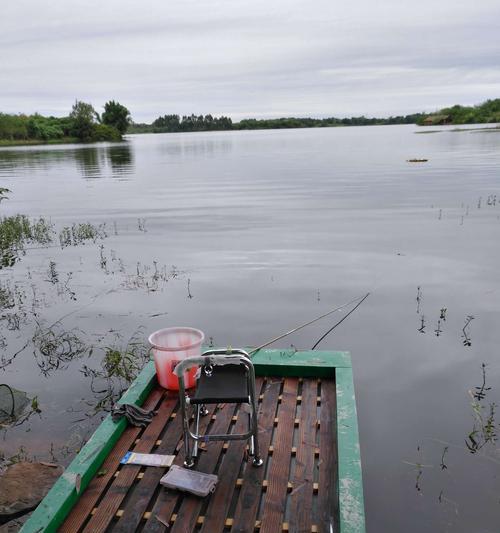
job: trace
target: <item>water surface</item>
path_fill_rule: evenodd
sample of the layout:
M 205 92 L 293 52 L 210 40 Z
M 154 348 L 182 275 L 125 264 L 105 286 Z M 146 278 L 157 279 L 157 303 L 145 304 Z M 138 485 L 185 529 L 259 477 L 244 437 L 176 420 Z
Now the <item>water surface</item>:
M 123 143 L 0 149 L 0 185 L 13 191 L 0 207 L 3 216 L 19 213 L 47 217 L 58 229 L 78 222 L 105 224 L 106 238 L 78 246 L 32 247 L 13 268 L 0 270 L 0 279 L 23 292 L 25 319 L 19 330 L 9 331 L 3 320 L 4 356 L 19 350 L 32 336 L 38 324 L 48 326 L 60 320 L 57 332 L 71 331 L 94 349 L 49 370 L 31 342 L 2 372 L 0 379 L 38 398 L 41 411 L 17 428 L 4 429 L 0 449 L 8 456 L 24 446 L 28 454 L 48 458 L 52 447 L 59 460 L 67 461 L 105 414 L 94 408 L 101 395 L 82 368 L 98 368 L 107 347 L 124 344 L 132 336 L 145 340 L 148 332 L 168 325 L 192 325 L 201 329 L 219 345 L 255 345 L 369 291 L 370 298 L 320 345 L 325 349 L 348 350 L 352 353 L 358 407 L 368 530 L 373 531 L 497 531 L 500 518 L 499 472 L 500 454 L 496 443 L 488 442 L 474 455 L 467 448 L 469 434 L 481 438 L 480 424 L 473 414 L 471 396 L 482 383 L 482 363 L 486 363 L 487 395 L 481 402 L 486 420 L 491 403 L 499 403 L 500 265 L 500 133 L 444 131 L 430 135 L 416 134 L 414 125 L 320 129 L 195 133 L 131 136 Z M 339 316 L 313 326 L 281 342 L 282 347 L 310 348 Z M 50 281 L 50 261 L 54 262 L 59 282 Z M 474 317 L 466 331 L 469 347 L 462 329 L 468 316 Z M 428 158 L 428 163 L 408 164 L 410 158 Z

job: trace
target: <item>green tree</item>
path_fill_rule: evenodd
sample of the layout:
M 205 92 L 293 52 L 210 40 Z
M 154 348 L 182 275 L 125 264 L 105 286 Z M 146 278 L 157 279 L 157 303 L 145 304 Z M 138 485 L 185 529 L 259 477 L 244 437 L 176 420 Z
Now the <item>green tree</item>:
M 72 134 L 83 141 L 92 141 L 94 135 L 98 116 L 92 105 L 81 101 L 76 100 L 69 117 L 72 122 Z
M 125 133 L 131 121 L 131 116 L 129 110 L 124 106 L 119 103 L 112 100 L 108 102 L 104 105 L 104 111 L 101 118 L 102 123 L 115 128 L 121 134 Z

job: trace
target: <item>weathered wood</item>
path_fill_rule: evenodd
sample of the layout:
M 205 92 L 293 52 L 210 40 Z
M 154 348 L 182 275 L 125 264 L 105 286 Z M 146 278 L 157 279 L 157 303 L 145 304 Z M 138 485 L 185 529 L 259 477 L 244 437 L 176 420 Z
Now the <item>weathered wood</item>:
M 128 501 L 123 514 L 118 522 L 113 528 L 113 533 L 127 533 L 131 531 L 135 531 L 142 519 L 152 497 L 159 485 L 160 480 L 166 472 L 166 468 L 152 467 L 146 469 L 142 478 L 134 488 L 131 498 Z M 182 438 L 182 420 L 181 416 L 177 416 L 170 424 L 166 433 L 160 444 L 154 453 L 161 454 L 170 455 L 174 454 Z
M 269 483 L 264 500 L 264 506 L 261 519 L 261 533 L 275 533 L 280 531 L 283 520 L 289 477 L 289 472 L 294 429 L 295 414 L 298 382 L 297 378 L 286 378 L 278 414 L 278 423 L 273 444 L 274 448 L 272 461 L 268 476 Z
M 159 492 L 150 516 L 146 522 L 142 531 L 144 533 L 158 533 L 166 530 L 164 525 L 169 523 L 175 507 L 178 501 L 182 499 L 184 495 L 174 490 L 169 490 L 162 488 Z M 207 405 L 208 415 L 201 417 L 199 430 L 201 434 L 206 431 L 216 407 L 215 405 Z M 174 464 L 178 466 L 182 466 L 184 461 L 185 455 L 184 447 L 181 442 Z M 181 421 L 180 412 L 176 418 Z M 181 425 L 178 431 L 182 432 Z M 206 452 L 200 451 L 201 455 Z
M 170 531 L 173 533 L 191 533 L 195 528 L 199 513 L 203 505 L 203 499 L 190 494 L 186 494 L 177 513 L 177 518 Z M 219 456 L 222 451 L 223 445 L 223 441 L 215 441 L 207 443 L 206 451 L 202 453 L 197 462 L 196 470 L 207 473 L 213 473 L 217 464 Z M 216 411 L 217 417 L 210 431 L 212 434 L 222 434 L 227 433 L 230 425 L 234 410 L 234 404 L 225 404 L 223 408 Z M 206 497 L 210 499 L 211 495 Z
M 300 421 L 298 431 L 297 449 L 295 459 L 295 471 L 292 479 L 293 489 L 290 498 L 290 511 L 289 522 L 292 526 L 292 530 L 297 533 L 310 533 L 312 524 L 312 509 L 314 474 L 314 458 L 316 446 L 315 437 L 317 425 L 316 407 L 317 403 L 317 384 L 315 380 L 304 380 L 302 392 Z
M 321 385 L 321 407 L 319 437 L 319 446 L 320 450 L 319 461 L 318 515 L 317 519 L 320 533 L 327 533 L 338 530 L 337 469 L 336 415 L 336 397 L 335 382 L 332 380 L 322 380 Z
M 137 465 L 126 465 L 121 470 L 103 499 L 99 504 L 97 510 L 84 529 L 84 533 L 99 533 L 105 531 L 118 510 L 120 505 L 139 472 L 141 467 Z M 146 428 L 134 450 L 139 453 L 148 453 L 153 447 L 164 425 L 166 419 L 173 411 L 177 402 L 176 398 L 168 397 L 161 404 L 156 415 L 151 423 Z
M 228 448 L 218 472 L 219 481 L 215 493 L 211 496 L 209 505 L 205 514 L 203 524 L 201 529 L 201 533 L 210 533 L 223 530 L 228 511 L 231 503 L 231 499 L 242 462 L 244 458 L 247 441 L 239 440 L 234 441 L 230 441 Z M 238 418 L 233 429 L 233 433 L 242 433 L 246 432 L 249 424 L 249 415 L 241 409 L 238 412 Z M 262 387 L 262 378 L 256 378 L 256 395 L 258 396 Z M 249 458 L 247 467 L 251 468 L 251 458 Z
M 240 492 L 233 520 L 231 533 L 244 533 L 249 531 L 249 527 L 255 523 L 262 492 L 262 483 L 264 478 L 268 456 L 267 451 L 270 445 L 273 431 L 273 421 L 275 417 L 276 408 L 282 380 L 277 378 L 267 379 L 263 391 L 263 399 L 260 407 L 258 416 L 259 426 L 259 438 L 262 456 L 265 462 L 263 466 L 259 468 L 251 468 L 250 465 L 245 469 L 242 486 Z
M 94 477 L 63 524 L 59 529 L 59 533 L 74 533 L 80 529 L 90 514 L 100 496 L 115 473 L 123 456 L 131 447 L 143 428 L 133 426 L 129 426 L 125 431 L 100 468 L 101 475 Z M 163 389 L 158 388 L 153 390 L 143 405 L 144 409 L 155 409 L 163 394 Z

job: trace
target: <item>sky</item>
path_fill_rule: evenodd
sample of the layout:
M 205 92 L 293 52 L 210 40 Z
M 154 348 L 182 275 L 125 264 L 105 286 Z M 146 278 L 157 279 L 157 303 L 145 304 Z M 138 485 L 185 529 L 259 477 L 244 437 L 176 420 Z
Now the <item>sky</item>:
M 314 116 L 386 116 L 433 110 L 455 104 L 471 105 L 500 96 L 500 0 L 324 0 L 99 0 L 16 0 L 12 2 L 3 1 L 0 10 L 0 112 L 67 115 L 76 99 L 92 103 L 98 112 L 109 99 L 126 105 L 135 122 L 152 122 L 157 116 L 170 113 L 227 115 L 236 120 L 247 117 Z

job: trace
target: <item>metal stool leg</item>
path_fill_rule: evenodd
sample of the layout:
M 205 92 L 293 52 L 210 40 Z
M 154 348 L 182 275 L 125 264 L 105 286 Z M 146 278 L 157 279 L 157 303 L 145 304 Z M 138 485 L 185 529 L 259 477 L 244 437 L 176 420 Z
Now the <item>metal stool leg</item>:
M 185 453 L 184 466 L 187 468 L 192 468 L 195 462 L 193 456 L 191 452 L 190 439 L 191 439 L 188 428 L 185 426 L 184 433 L 184 447 Z M 186 424 L 190 423 L 184 419 L 184 423 Z
M 249 456 L 254 456 L 255 454 L 255 442 L 254 435 L 252 434 L 249 439 Z M 248 414 L 249 420 L 248 419 L 249 428 L 251 428 L 253 432 L 254 431 L 253 424 L 253 418 L 251 413 Z
M 183 379 L 179 379 L 179 395 L 181 412 L 183 428 L 184 438 L 184 448 L 185 452 L 184 467 L 190 468 L 194 465 L 194 461 L 193 457 L 191 453 L 190 441 L 189 424 L 189 420 L 187 414 L 186 398 Z
M 199 425 L 201 410 L 202 408 L 206 409 L 206 407 L 204 406 L 196 405 L 195 412 L 195 435 L 199 435 Z M 193 448 L 193 452 L 192 454 L 195 459 L 198 455 L 198 442 L 196 439 L 194 442 Z
M 260 455 L 260 450 L 258 440 L 258 431 L 257 410 L 257 406 L 255 390 L 255 377 L 254 372 L 252 367 L 250 375 L 250 397 L 251 407 L 250 422 L 253 435 L 250 438 L 250 451 L 250 455 L 253 455 L 253 461 L 252 459 L 253 466 L 258 467 L 262 466 L 264 462 Z

